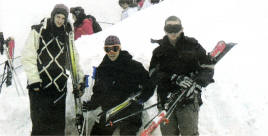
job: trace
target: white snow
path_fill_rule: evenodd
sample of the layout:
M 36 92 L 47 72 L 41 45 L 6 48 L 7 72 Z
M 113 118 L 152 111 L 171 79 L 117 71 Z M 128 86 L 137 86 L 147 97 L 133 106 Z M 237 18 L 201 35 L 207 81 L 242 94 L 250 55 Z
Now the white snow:
M 200 1 L 196 0 L 166 0 L 159 4 L 150 7 L 138 12 L 134 15 L 120 22 L 120 14 L 122 10 L 118 4 L 118 0 L 48 0 L 44 1 L 38 0 L 25 0 L 21 1 L 13 0 L 0 0 L 0 31 L 4 33 L 5 37 L 11 36 L 15 38 L 16 45 L 15 56 L 19 56 L 30 29 L 31 25 L 39 23 L 42 18 L 49 16 L 55 4 L 59 3 L 63 3 L 70 7 L 81 5 L 89 13 L 93 15 L 100 21 L 104 21 L 116 23 L 114 26 L 102 24 L 104 31 L 90 36 L 82 36 L 76 43 L 81 59 L 81 64 L 86 74 L 91 74 L 92 70 L 92 66 L 98 66 L 105 54 L 103 50 L 103 44 L 106 37 L 111 34 L 116 35 L 120 38 L 123 49 L 127 50 L 148 69 L 152 52 L 157 45 L 150 43 L 150 38 L 160 39 L 165 34 L 163 30 L 164 20 L 171 15 L 175 15 L 181 18 L 184 29 L 185 35 L 195 37 L 207 51 L 210 51 L 219 40 L 239 43 L 219 63 L 215 68 L 215 83 L 210 85 L 204 90 L 202 95 L 204 103 L 200 110 L 199 129 L 201 136 L 266 136 L 268 132 L 265 125 L 268 121 L 268 100 L 267 95 L 268 88 L 266 84 L 268 73 L 267 49 L 268 29 L 268 15 L 267 2 L 264 0 L 257 0 L 253 1 L 247 0 L 204 0 Z M 29 102 L 26 88 L 26 76 L 22 69 L 18 69 L 17 73 L 24 88 L 25 96 L 18 96 L 14 86 L 6 88 L 5 84 L 0 95 L 0 135 L 7 136 L 13 136 L 30 135 L 31 128 L 31 124 L 29 108 Z M 66 134 L 76 135 L 73 118 L 74 116 L 73 98 L 69 89 L 67 101 L 67 119 Z M 149 118 L 156 114 L 156 109 L 149 110 Z M 153 97 L 146 105 L 152 104 L 157 101 Z M 0 64 L 5 59 L 2 54 L 0 57 Z M 154 135 L 160 135 L 159 130 Z M 149 120 L 148 115 L 144 120 Z M 69 87 L 72 85 L 69 80 Z

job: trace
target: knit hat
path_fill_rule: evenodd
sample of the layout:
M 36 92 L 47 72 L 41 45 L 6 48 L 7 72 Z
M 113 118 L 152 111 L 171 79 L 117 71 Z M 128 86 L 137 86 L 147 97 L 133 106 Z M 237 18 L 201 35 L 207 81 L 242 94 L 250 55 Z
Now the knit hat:
M 105 45 L 112 45 L 121 44 L 119 38 L 117 36 L 111 35 L 107 37 L 105 41 Z
M 69 11 L 68 7 L 63 4 L 56 4 L 54 8 L 51 13 L 51 19 L 53 23 L 54 21 L 54 17 L 56 14 L 60 14 L 59 13 L 64 15 L 65 17 L 65 25 L 67 22 Z

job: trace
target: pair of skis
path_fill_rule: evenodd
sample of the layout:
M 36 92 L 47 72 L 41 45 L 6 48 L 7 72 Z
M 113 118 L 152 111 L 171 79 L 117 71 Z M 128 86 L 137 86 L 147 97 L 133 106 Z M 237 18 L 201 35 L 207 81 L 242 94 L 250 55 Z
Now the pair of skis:
M 6 40 L 4 40 L 4 37 L 2 32 L 0 32 L 0 50 L 1 54 L 5 53 L 6 55 L 7 60 L 4 67 L 4 73 L 2 75 L 2 81 L 0 85 L 0 92 L 1 94 L 1 89 L 4 82 L 6 81 L 6 85 L 9 86 L 12 84 L 12 79 L 13 79 L 16 89 L 18 96 L 20 96 L 20 90 L 24 96 L 25 95 L 24 92 L 22 85 L 15 70 L 13 63 L 14 55 L 15 42 L 13 38 L 10 37 Z
M 74 33 L 75 32 L 71 31 L 68 36 L 69 40 L 68 44 L 67 45 L 67 53 L 68 61 L 70 65 L 69 67 L 72 81 L 73 87 L 73 91 L 75 103 L 76 122 L 75 124 L 77 128 L 79 134 L 79 136 L 82 132 L 83 127 L 82 129 L 84 119 L 82 109 L 82 104 L 81 99 L 79 95 L 80 92 L 78 87 L 79 85 L 79 78 L 80 78 L 78 74 L 76 64 L 77 64 L 75 59 L 74 46 Z
M 75 103 L 75 109 L 76 119 L 75 117 L 76 122 L 75 124 L 77 128 L 77 130 L 80 136 L 89 135 L 87 134 L 88 130 L 88 113 L 89 112 L 85 113 L 85 119 L 84 117 L 82 109 L 82 103 L 80 93 L 81 89 L 80 91 L 78 87 L 79 85 L 79 81 L 80 77 L 79 77 L 76 64 L 77 64 L 76 59 L 75 61 L 74 46 L 74 33 L 75 32 L 71 31 L 68 36 L 69 36 L 69 41 L 67 47 L 67 55 L 70 66 L 70 70 L 72 81 L 73 87 L 73 91 Z M 89 77 L 89 75 L 86 75 L 85 82 L 85 87 L 90 89 L 89 90 L 89 91 L 92 90 L 93 86 L 95 81 L 96 67 L 93 67 L 93 74 L 92 72 L 90 87 L 88 83 Z

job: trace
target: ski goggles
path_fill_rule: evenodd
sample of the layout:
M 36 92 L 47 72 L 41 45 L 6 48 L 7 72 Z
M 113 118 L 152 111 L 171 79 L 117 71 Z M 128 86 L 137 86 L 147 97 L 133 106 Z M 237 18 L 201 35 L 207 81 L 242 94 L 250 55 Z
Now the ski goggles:
M 182 30 L 182 25 L 178 24 L 172 25 L 168 24 L 170 25 L 166 25 L 164 28 L 164 30 L 168 33 L 177 33 Z
M 120 50 L 120 45 L 112 45 L 110 46 L 105 46 L 104 49 L 106 53 L 109 53 L 111 51 L 116 52 Z

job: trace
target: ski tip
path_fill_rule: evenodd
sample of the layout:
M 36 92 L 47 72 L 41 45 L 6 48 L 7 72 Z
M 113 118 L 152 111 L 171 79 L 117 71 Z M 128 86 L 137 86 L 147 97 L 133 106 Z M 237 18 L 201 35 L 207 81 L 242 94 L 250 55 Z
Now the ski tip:
M 239 43 L 235 43 L 231 42 L 230 43 L 226 43 L 232 46 L 234 46 L 238 44 Z
M 217 45 L 225 45 L 231 47 L 232 47 L 238 44 L 238 43 L 231 42 L 227 43 L 223 40 L 219 40 L 221 41 L 218 41 Z

